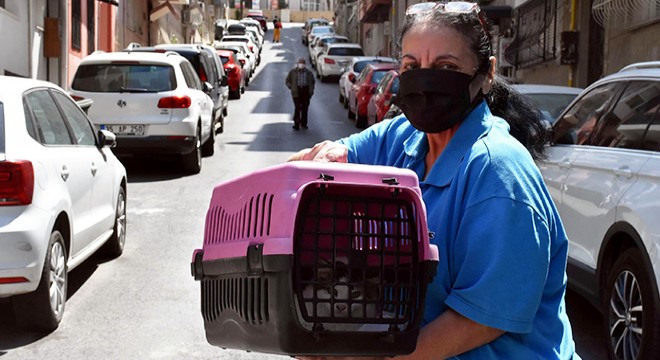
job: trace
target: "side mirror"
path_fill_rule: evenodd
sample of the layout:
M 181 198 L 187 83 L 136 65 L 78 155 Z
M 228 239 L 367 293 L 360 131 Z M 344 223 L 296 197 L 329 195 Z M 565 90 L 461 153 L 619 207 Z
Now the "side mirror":
M 221 86 L 228 86 L 228 79 L 227 75 L 223 75 L 221 81 Z
M 77 100 L 76 102 L 87 115 L 88 113 L 88 111 L 91 106 L 92 106 L 93 102 L 93 100 L 91 99 L 80 99 L 82 100 Z
M 99 149 L 103 148 L 104 147 L 108 147 L 112 148 L 116 146 L 116 138 L 115 134 L 109 131 L 105 130 L 99 130 L 97 134 L 98 139 L 98 143 L 97 145 Z
M 213 85 L 212 84 L 208 82 L 204 82 L 203 85 L 203 91 L 208 94 L 211 93 L 212 89 L 213 89 Z

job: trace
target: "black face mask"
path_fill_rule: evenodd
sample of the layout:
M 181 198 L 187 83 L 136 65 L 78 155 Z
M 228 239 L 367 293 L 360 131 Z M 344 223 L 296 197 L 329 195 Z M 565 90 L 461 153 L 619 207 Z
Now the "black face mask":
M 469 113 L 483 98 L 481 87 L 484 77 L 480 73 L 473 76 L 454 71 L 424 68 L 406 71 L 399 76 L 399 90 L 397 98 L 397 102 L 410 123 L 417 129 L 426 133 L 438 133 L 451 128 L 458 123 L 464 120 Z M 477 95 L 471 100 L 470 88 L 479 84 Z

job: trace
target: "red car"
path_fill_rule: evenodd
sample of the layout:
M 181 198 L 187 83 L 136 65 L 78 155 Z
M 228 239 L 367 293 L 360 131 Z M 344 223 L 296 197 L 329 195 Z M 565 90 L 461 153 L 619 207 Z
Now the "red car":
M 399 74 L 397 70 L 389 70 L 377 85 L 375 92 L 369 101 L 367 109 L 368 111 L 367 121 L 369 126 L 381 121 L 382 121 L 385 115 L 389 109 L 392 101 L 392 95 L 398 93 L 399 82 L 398 78 Z
M 240 99 L 241 95 L 245 90 L 245 77 L 242 63 L 238 59 L 235 53 L 229 50 L 216 50 L 217 53 L 222 61 L 226 74 L 227 72 L 229 89 L 231 98 Z
M 367 121 L 368 112 L 367 107 L 370 99 L 375 90 L 378 83 L 389 71 L 398 69 L 398 64 L 386 63 L 374 63 L 366 66 L 355 80 L 349 92 L 349 104 L 348 115 L 349 119 L 356 118 L 356 126 L 359 128 L 366 128 L 368 124 Z

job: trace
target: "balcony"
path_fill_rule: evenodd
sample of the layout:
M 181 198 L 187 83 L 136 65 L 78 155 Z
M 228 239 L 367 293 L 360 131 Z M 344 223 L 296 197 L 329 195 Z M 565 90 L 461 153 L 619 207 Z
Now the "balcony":
M 390 11 L 392 4 L 392 0 L 360 0 L 360 5 L 359 16 L 360 22 L 365 23 L 382 23 L 388 20 Z

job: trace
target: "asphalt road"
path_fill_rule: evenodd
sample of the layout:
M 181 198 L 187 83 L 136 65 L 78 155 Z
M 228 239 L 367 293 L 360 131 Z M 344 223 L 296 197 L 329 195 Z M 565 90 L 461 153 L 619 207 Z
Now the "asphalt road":
M 262 63 L 241 100 L 231 100 L 224 133 L 217 136 L 215 156 L 204 158 L 201 174 L 187 177 L 179 171 L 177 162 L 170 159 L 123 159 L 129 175 L 127 244 L 123 255 L 113 261 L 94 256 L 70 273 L 69 296 L 63 321 L 55 332 L 45 335 L 26 332 L 16 327 L 4 301 L 0 301 L 0 358 L 4 360 L 25 359 L 261 359 L 282 359 L 286 357 L 215 348 L 206 342 L 200 308 L 199 284 L 190 276 L 190 263 L 193 250 L 202 246 L 205 216 L 213 188 L 218 182 L 246 174 L 258 169 L 283 162 L 295 151 L 325 139 L 336 139 L 356 131 L 354 123 L 347 119 L 346 111 L 337 101 L 338 93 L 336 83 L 318 83 L 310 107 L 309 130 L 295 132 L 291 129 L 293 105 L 283 80 L 297 57 L 307 57 L 307 51 L 300 41 L 300 24 L 285 24 L 282 34 L 282 43 L 271 44 L 272 31 L 267 32 Z M 582 299 L 570 292 L 567 305 L 574 328 L 578 351 L 584 360 L 605 358 L 600 337 L 600 315 Z

